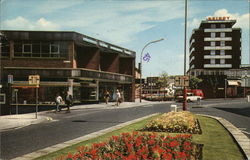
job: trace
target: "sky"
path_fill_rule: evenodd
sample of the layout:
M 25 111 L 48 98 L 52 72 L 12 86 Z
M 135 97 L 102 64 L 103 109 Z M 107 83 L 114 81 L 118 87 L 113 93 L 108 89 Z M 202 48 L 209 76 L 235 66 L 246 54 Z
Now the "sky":
M 143 77 L 154 76 L 158 76 L 165 71 L 170 75 L 182 75 L 184 72 L 184 30 L 185 22 L 184 9 L 185 5 L 184 0 L 0 0 L 0 29 L 5 30 L 38 30 L 61 31 L 74 31 L 132 50 L 136 52 L 136 67 L 138 65 L 143 47 L 149 42 L 163 38 L 165 39 L 159 42 L 150 44 L 144 49 L 143 56 L 148 53 L 151 57 L 149 62 L 143 61 L 142 65 Z M 198 28 L 201 20 L 205 20 L 208 16 L 213 16 L 217 17 L 224 16 L 228 16 L 232 19 L 236 19 L 237 23 L 233 27 L 242 29 L 242 64 L 250 64 L 250 50 L 249 46 L 250 40 L 249 25 L 250 13 L 249 15 L 250 5 L 250 0 L 188 0 L 187 31 L 187 71 L 189 61 L 188 42 L 193 29 Z

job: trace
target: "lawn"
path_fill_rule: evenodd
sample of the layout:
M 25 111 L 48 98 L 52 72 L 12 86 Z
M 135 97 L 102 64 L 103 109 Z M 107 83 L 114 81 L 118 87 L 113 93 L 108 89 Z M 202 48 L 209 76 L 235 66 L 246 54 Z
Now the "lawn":
M 244 158 L 241 152 L 238 147 L 235 143 L 233 139 L 227 131 L 220 123 L 215 120 L 214 119 L 197 115 L 196 117 L 197 117 L 200 123 L 202 130 L 202 134 L 193 134 L 193 140 L 195 143 L 204 144 L 203 149 L 203 156 L 202 156 L 204 160 L 221 160 L 219 159 L 228 160 L 240 160 L 244 159 Z M 146 123 L 152 119 L 156 118 L 158 116 L 154 116 L 145 120 L 135 123 L 118 130 L 109 133 L 99 137 L 82 142 L 77 144 L 70 147 L 65 148 L 56 152 L 37 158 L 37 160 L 49 160 L 54 159 L 60 156 L 61 155 L 66 155 L 70 152 L 72 153 L 76 152 L 76 148 L 79 146 L 86 145 L 91 145 L 92 143 L 96 143 L 104 141 L 108 139 L 113 135 L 118 135 L 124 132 L 132 132 L 136 130 L 138 130 L 144 127 Z M 171 135 L 176 135 L 176 133 L 168 133 Z

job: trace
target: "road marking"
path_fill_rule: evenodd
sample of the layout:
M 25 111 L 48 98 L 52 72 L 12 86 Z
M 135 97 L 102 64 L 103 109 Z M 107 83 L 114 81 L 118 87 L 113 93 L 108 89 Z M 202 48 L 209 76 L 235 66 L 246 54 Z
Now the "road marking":
M 246 130 L 246 128 L 237 128 L 241 130 Z

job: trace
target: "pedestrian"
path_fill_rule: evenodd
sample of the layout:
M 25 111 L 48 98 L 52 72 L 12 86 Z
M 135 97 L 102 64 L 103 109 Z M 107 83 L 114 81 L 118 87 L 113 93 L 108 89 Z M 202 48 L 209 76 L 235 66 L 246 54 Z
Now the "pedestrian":
M 110 96 L 110 93 L 106 90 L 104 94 L 105 103 L 108 104 Z
M 60 112 L 61 110 L 61 109 L 60 105 L 63 101 L 62 97 L 58 94 L 57 94 L 55 99 L 56 105 L 56 112 Z
M 66 98 L 64 99 L 66 99 L 67 111 L 68 112 L 70 112 L 70 107 L 72 107 L 73 103 L 73 96 L 69 93 L 71 92 L 67 92 Z
M 118 107 L 121 102 L 121 94 L 117 88 L 116 93 L 116 104 Z

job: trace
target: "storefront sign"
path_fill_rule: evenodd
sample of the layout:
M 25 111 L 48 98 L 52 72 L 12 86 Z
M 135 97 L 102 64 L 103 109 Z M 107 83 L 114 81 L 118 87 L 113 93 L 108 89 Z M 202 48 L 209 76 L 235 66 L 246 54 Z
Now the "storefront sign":
M 39 85 L 40 83 L 40 76 L 38 75 L 29 75 L 29 85 Z
M 229 20 L 230 17 L 229 16 L 226 16 L 222 17 L 208 17 L 207 20 L 210 21 L 220 21 Z

